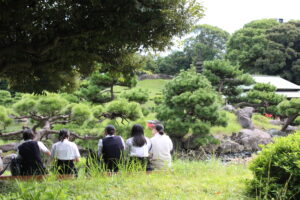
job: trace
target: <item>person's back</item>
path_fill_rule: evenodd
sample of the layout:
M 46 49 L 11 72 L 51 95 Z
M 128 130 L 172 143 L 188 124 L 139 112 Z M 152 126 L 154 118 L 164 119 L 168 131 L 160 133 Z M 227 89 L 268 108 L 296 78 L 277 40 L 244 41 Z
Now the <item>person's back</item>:
M 74 154 L 75 155 L 78 155 L 77 150 L 78 149 L 76 144 L 68 140 L 64 140 L 62 141 L 56 142 L 53 146 L 53 157 L 54 157 L 61 160 L 74 160 L 75 158 Z
M 153 131 L 154 137 L 150 138 L 152 146 L 150 151 L 151 155 L 151 164 L 153 168 L 158 169 L 166 168 L 171 166 L 172 157 L 171 156 L 171 152 L 173 148 L 173 144 L 169 136 L 165 135 L 162 128 L 160 133 L 156 129 L 152 129 L 155 131 Z M 162 125 L 157 125 L 159 128 L 160 126 L 162 127 Z
M 136 146 L 134 143 L 134 137 L 130 137 L 126 142 L 126 148 L 130 149 L 129 150 L 129 155 L 132 157 L 136 157 L 147 158 L 149 155 L 149 150 L 151 147 L 151 143 L 149 138 L 145 137 L 146 143 L 142 146 Z
M 104 159 L 104 160 L 115 159 L 120 159 L 122 151 L 123 151 L 124 147 L 122 143 L 121 138 L 118 136 L 114 136 L 112 137 L 107 137 L 102 140 L 103 144 L 102 154 Z
M 142 167 L 142 168 L 147 170 L 148 171 L 152 169 L 149 165 L 149 151 L 151 147 L 151 143 L 149 139 L 148 138 L 144 136 L 144 129 L 140 124 L 136 124 L 132 127 L 131 134 L 132 138 L 127 139 L 126 144 L 126 148 L 129 152 L 130 159 L 130 165 L 134 165 L 138 167 Z
M 110 171 L 114 171 L 114 172 L 118 171 L 118 165 L 122 155 L 125 147 L 123 139 L 119 136 L 114 136 L 115 130 L 114 126 L 110 125 L 105 128 L 105 138 L 99 140 L 98 147 L 98 155 L 101 156 L 105 164 L 107 169 Z
M 18 147 L 19 155 L 20 155 L 22 159 L 21 164 L 21 175 L 26 175 L 41 174 L 45 173 L 43 163 L 42 163 L 40 150 L 38 144 L 38 142 L 34 141 L 27 141 L 23 143 Z
M 59 174 L 73 174 L 77 175 L 77 170 L 75 166 L 74 161 L 79 163 L 80 158 L 80 154 L 77 145 L 73 142 L 69 141 L 70 133 L 67 129 L 61 129 L 59 133 L 59 139 L 60 141 L 52 145 L 52 155 L 56 160 L 56 164 L 55 162 L 56 169 Z

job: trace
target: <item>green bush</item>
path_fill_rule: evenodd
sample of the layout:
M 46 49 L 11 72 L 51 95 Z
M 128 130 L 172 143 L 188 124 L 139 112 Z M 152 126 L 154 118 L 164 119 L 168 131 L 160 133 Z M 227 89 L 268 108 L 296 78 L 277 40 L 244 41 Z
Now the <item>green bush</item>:
M 248 189 L 250 193 L 255 196 L 258 196 L 262 199 L 289 199 L 296 200 L 300 199 L 300 132 L 288 136 L 275 139 L 275 142 L 264 147 L 257 157 L 251 162 L 250 166 L 250 170 L 253 172 L 254 176 L 252 180 L 248 182 Z
M 206 141 L 211 141 L 209 136 L 211 126 L 226 126 L 227 119 L 224 112 L 221 111 L 221 98 L 218 94 L 212 87 L 209 81 L 202 75 L 196 73 L 194 69 L 189 71 L 183 71 L 177 76 L 166 84 L 164 92 L 163 101 L 157 108 L 157 119 L 163 122 L 168 133 L 169 133 L 171 137 L 182 139 L 186 134 L 191 133 L 196 137 L 203 138 L 192 140 L 200 146 Z M 208 136 L 208 139 L 203 139 Z
M 11 104 L 13 100 L 12 101 L 11 93 L 8 91 L 4 90 L 0 90 L 0 105 L 7 105 Z
M 149 97 L 148 91 L 144 89 L 139 88 L 136 88 L 132 89 L 128 91 L 124 92 L 122 96 L 129 101 L 133 101 L 138 103 L 143 104 L 147 102 Z
M 0 106 L 0 125 L 1 129 L 5 129 L 6 127 L 12 123 L 12 119 L 8 117 L 9 112 L 10 111 L 5 108 L 6 107 Z
M 300 126 L 300 116 L 298 117 L 297 117 L 293 123 L 294 125 L 299 126 Z

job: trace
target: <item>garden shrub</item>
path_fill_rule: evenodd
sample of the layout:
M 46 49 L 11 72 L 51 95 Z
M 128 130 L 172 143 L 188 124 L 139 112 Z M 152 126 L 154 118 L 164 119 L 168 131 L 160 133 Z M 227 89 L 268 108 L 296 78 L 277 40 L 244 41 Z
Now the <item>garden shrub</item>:
M 122 96 L 129 101 L 133 101 L 138 103 L 143 104 L 147 102 L 149 97 L 148 91 L 144 89 L 139 88 L 135 88 L 130 90 L 129 90 L 123 93 Z
M 293 125 L 298 126 L 300 126 L 300 116 L 298 116 L 293 123 Z
M 12 97 L 10 92 L 5 90 L 0 90 L 0 105 L 8 105 L 12 103 Z
M 262 199 L 289 199 L 296 200 L 300 199 L 300 132 L 284 137 L 275 139 L 275 142 L 263 147 L 263 149 L 254 160 L 250 163 L 250 170 L 253 172 L 254 176 L 252 180 L 248 182 L 248 189 L 250 194 L 258 196 Z
M 218 94 L 212 87 L 209 81 L 201 74 L 197 74 L 195 70 L 193 69 L 189 71 L 183 71 L 172 80 L 165 85 L 163 101 L 157 108 L 157 119 L 161 121 L 165 126 L 166 131 L 171 137 L 182 140 L 186 134 L 190 133 L 194 136 L 193 143 L 197 146 L 204 145 L 206 141 L 209 144 L 211 140 L 210 133 L 210 128 L 213 126 L 226 126 L 227 122 L 226 114 L 221 111 L 221 98 Z

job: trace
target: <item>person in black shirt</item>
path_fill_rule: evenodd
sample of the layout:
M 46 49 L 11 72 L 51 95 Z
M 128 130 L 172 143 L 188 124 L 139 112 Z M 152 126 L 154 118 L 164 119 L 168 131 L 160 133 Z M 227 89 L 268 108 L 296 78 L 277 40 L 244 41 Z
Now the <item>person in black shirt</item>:
M 108 125 L 105 129 L 105 136 L 104 138 L 99 140 L 98 147 L 98 155 L 101 156 L 107 170 L 114 172 L 118 172 L 118 165 L 124 150 L 125 146 L 124 141 L 121 136 L 115 136 L 116 128 L 112 125 Z
M 18 150 L 20 161 L 21 166 L 20 169 L 20 174 L 23 175 L 36 175 L 45 174 L 46 172 L 45 168 L 42 162 L 41 155 L 41 151 L 49 156 L 52 154 L 50 152 L 41 141 L 33 141 L 34 136 L 31 129 L 27 129 L 23 131 L 23 136 L 24 142 L 22 143 L 18 146 Z

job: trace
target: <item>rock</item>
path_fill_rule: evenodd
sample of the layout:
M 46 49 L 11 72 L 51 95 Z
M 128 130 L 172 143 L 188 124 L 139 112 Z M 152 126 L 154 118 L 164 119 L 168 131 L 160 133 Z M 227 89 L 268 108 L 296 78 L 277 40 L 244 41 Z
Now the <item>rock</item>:
M 228 104 L 222 107 L 224 108 L 221 109 L 234 113 L 236 112 L 236 108 L 235 110 L 234 106 Z
M 258 146 L 261 145 L 265 145 L 273 141 L 270 134 L 266 132 L 262 131 L 258 129 L 251 130 L 249 129 L 243 129 L 237 134 L 239 135 L 234 135 L 230 138 L 234 141 L 243 146 L 245 151 L 252 151 L 252 152 L 261 150 L 262 149 Z
M 269 123 L 273 125 L 280 125 L 278 126 L 284 125 L 284 122 L 279 120 L 269 120 Z
M 18 144 L 19 143 L 12 143 L 8 144 L 5 144 L 0 146 L 0 150 L 2 150 L 4 152 L 13 151 L 11 150 L 16 150 L 16 148 Z
M 237 118 L 238 121 L 240 125 L 244 128 L 249 129 L 253 129 L 254 127 L 251 119 L 252 117 L 252 116 L 254 109 L 253 107 L 244 107 L 246 108 L 241 109 L 236 112 Z
M 283 136 L 287 136 L 287 133 L 276 129 L 270 129 L 266 131 L 268 132 L 266 133 L 269 133 L 272 137 Z
M 235 153 L 236 153 L 240 152 L 244 150 L 244 147 L 236 142 L 233 141 L 229 139 L 227 139 L 223 141 L 222 140 L 220 146 L 218 150 L 220 154 Z
M 286 130 L 286 132 L 291 133 L 295 132 L 299 129 L 295 126 L 293 126 L 289 125 Z

